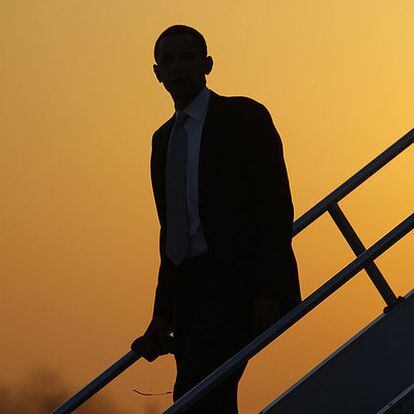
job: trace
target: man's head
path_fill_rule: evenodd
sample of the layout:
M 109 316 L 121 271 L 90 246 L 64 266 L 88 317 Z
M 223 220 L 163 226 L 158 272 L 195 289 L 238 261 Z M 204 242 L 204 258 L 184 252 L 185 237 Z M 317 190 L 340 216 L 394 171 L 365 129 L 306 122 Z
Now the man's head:
M 157 78 L 171 95 L 176 103 L 187 104 L 206 83 L 205 75 L 209 74 L 212 70 L 213 62 L 212 58 L 207 55 L 207 46 L 204 38 L 196 29 L 183 25 L 175 25 L 166 29 L 158 38 L 155 44 L 154 52 L 154 56 L 156 63 L 153 68 Z

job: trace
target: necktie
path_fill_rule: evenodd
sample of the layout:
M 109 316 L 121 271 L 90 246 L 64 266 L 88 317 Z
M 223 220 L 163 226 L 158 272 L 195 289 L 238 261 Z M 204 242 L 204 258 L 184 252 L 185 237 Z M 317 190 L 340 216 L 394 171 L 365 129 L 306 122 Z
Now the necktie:
M 184 124 L 189 115 L 181 111 L 177 111 L 175 123 L 169 146 L 166 170 L 166 198 L 167 220 L 166 247 L 166 251 L 167 255 L 176 266 L 186 257 L 189 248 L 189 233 L 188 216 L 186 194 L 186 176 L 187 154 L 187 135 L 184 126 Z

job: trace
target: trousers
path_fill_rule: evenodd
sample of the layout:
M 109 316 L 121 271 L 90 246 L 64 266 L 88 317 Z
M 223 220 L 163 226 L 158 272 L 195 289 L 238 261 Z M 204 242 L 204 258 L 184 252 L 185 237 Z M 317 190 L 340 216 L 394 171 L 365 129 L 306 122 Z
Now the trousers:
M 252 304 L 251 291 L 248 287 L 246 276 L 242 268 L 234 264 L 212 258 L 208 253 L 185 259 L 176 269 L 173 285 L 173 320 L 174 354 L 177 369 L 177 373 L 173 394 L 174 402 L 247 344 L 250 340 L 249 319 Z M 238 414 L 237 397 L 238 383 L 247 365 L 246 361 L 210 392 L 197 401 L 185 412 L 189 414 Z

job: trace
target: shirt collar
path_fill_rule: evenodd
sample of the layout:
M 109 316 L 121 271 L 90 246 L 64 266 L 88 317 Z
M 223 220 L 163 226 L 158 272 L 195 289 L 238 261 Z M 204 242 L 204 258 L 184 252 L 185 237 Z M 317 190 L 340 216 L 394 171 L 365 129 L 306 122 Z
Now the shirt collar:
M 187 113 L 191 117 L 199 121 L 201 121 L 204 114 L 207 109 L 210 93 L 210 89 L 206 86 L 204 86 L 200 93 L 191 101 L 183 111 Z M 174 112 L 176 113 L 179 111 L 177 110 Z

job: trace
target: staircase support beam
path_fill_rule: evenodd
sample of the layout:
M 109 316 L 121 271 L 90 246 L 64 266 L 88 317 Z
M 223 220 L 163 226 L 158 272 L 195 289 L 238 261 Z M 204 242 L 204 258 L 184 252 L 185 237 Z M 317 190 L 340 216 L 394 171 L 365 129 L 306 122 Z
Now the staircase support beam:
M 337 203 L 332 203 L 328 209 L 330 215 L 355 254 L 357 256 L 358 256 L 367 250 L 357 234 L 349 221 Z M 380 271 L 376 264 L 373 262 L 367 262 L 364 268 L 373 283 L 388 306 L 394 305 L 397 301 L 397 297 Z

